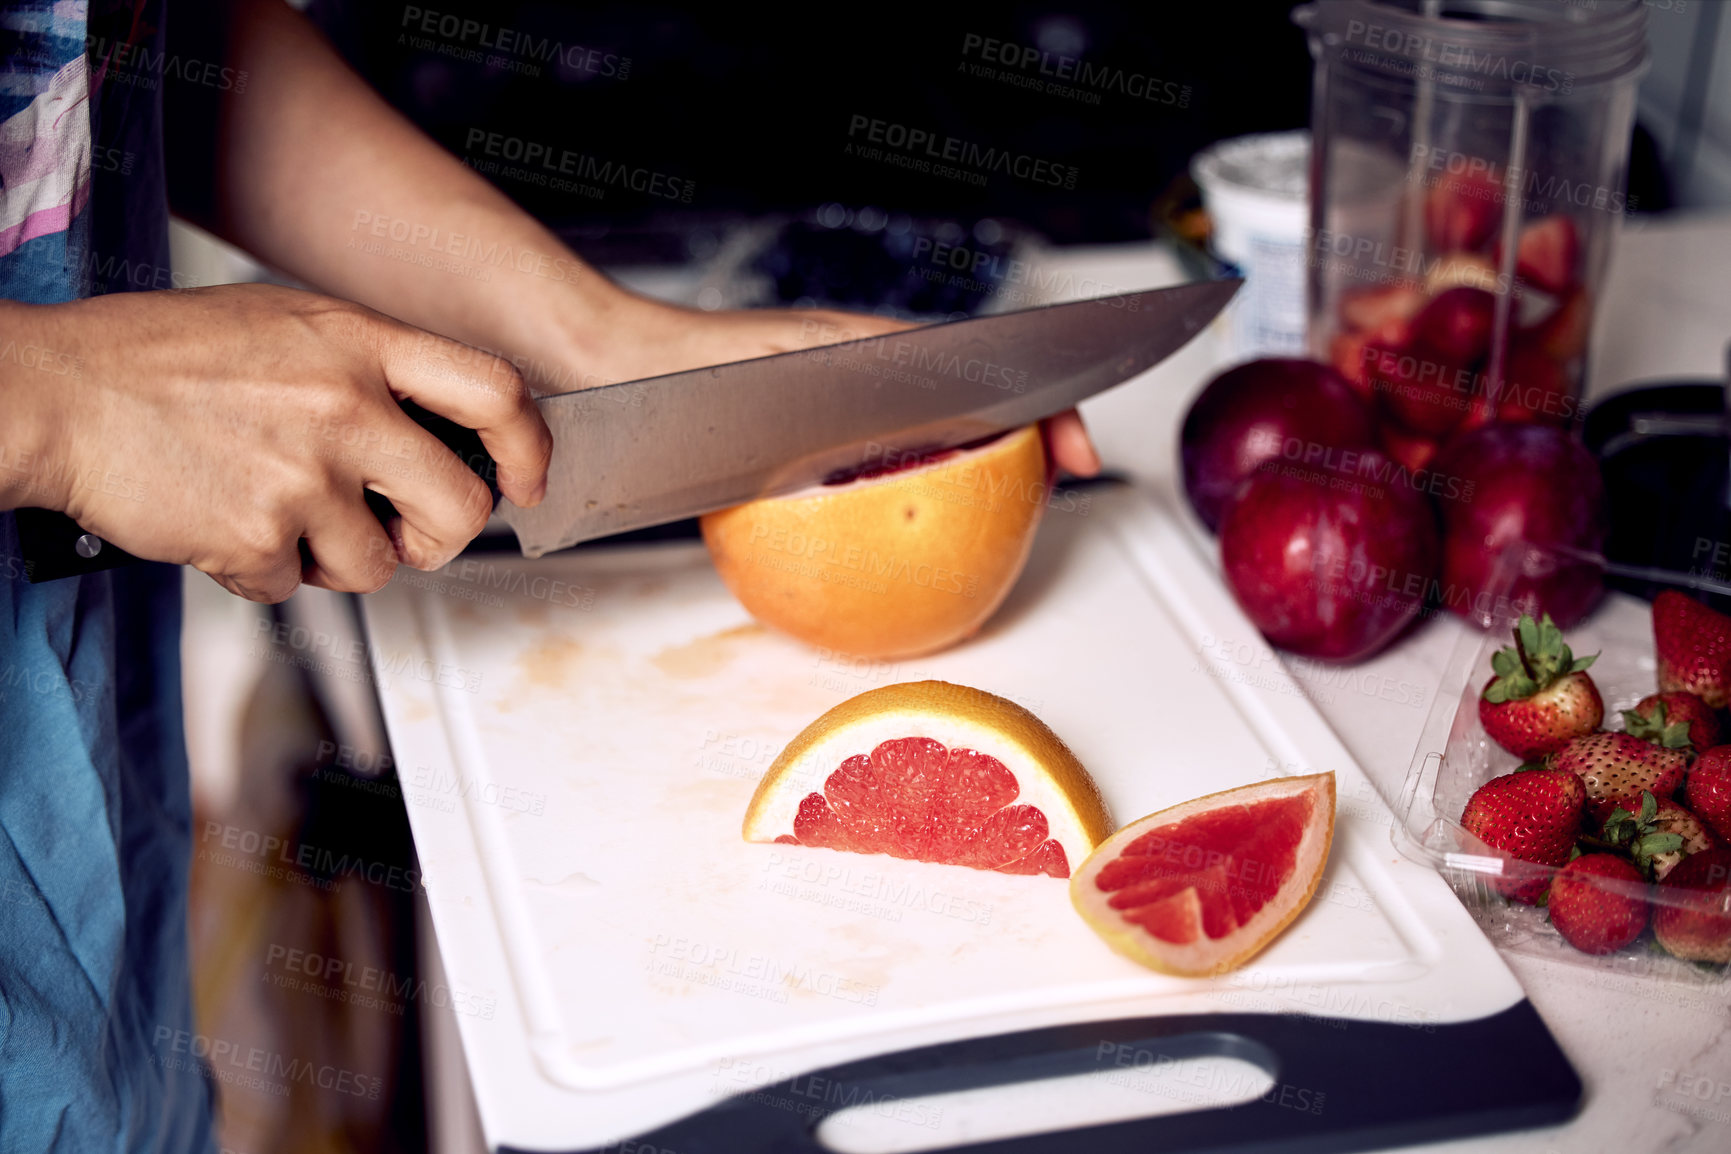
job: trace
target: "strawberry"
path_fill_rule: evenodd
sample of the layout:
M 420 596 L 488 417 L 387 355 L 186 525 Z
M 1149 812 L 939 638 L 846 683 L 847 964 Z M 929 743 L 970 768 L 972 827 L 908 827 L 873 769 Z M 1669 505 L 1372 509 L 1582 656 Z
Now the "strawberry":
M 1660 833 L 1679 837 L 1682 843 L 1678 850 L 1654 854 L 1651 859 L 1653 880 L 1661 881 L 1671 873 L 1679 863 L 1688 857 L 1714 848 L 1720 844 L 1719 840 L 1705 825 L 1699 817 L 1674 800 L 1665 800 L 1657 803 L 1653 825 Z
M 1689 756 L 1686 749 L 1666 748 L 1622 732 L 1600 732 L 1573 739 L 1545 759 L 1549 767 L 1568 770 L 1580 777 L 1586 792 L 1588 815 L 1596 822 L 1603 822 L 1619 806 L 1632 811 L 1639 809 L 1641 792 L 1651 792 L 1658 798 L 1669 798 L 1683 782 Z
M 1521 770 L 1491 779 L 1477 789 L 1466 804 L 1461 820 L 1463 827 L 1486 844 L 1522 861 L 1555 868 L 1566 864 L 1580 830 L 1585 793 L 1580 779 L 1567 771 L 1540 767 Z M 1494 886 L 1511 899 L 1531 904 L 1543 893 L 1549 878 L 1538 871 L 1514 869 L 1507 872 Z
M 1659 944 L 1677 958 L 1695 961 L 1718 963 L 1731 962 L 1731 849 L 1720 847 L 1688 857 L 1657 887 L 1654 927 Z
M 1588 853 L 1574 859 L 1553 879 L 1547 904 L 1552 924 L 1571 945 L 1588 954 L 1613 953 L 1634 941 L 1647 926 L 1650 913 L 1646 883 L 1634 866 L 1622 857 L 1606 853 Z
M 1516 336 L 1517 347 L 1548 358 L 1559 364 L 1566 364 L 1585 353 L 1590 335 L 1592 315 L 1592 300 L 1584 288 L 1576 288 L 1560 298 L 1554 308 L 1540 319 L 1520 329 Z
M 1427 236 L 1432 250 L 1477 249 L 1486 244 L 1495 234 L 1506 192 L 1497 182 L 1477 173 L 1440 176 L 1427 194 L 1424 209 Z
M 1574 283 L 1580 250 L 1579 233 L 1572 219 L 1565 215 L 1554 214 L 1524 226 L 1518 239 L 1516 254 L 1518 278 L 1549 293 L 1562 293 Z
M 1664 879 L 1685 857 L 1713 848 L 1719 841 L 1694 814 L 1672 799 L 1658 800 L 1650 793 L 1643 793 L 1638 815 L 1620 806 L 1605 820 L 1599 838 L 1583 841 L 1628 854 L 1642 875 L 1656 881 Z
M 1631 710 L 1623 711 L 1626 732 L 1656 743 L 1681 748 L 1674 742 L 1666 742 L 1665 735 L 1676 729 L 1685 735 L 1694 752 L 1701 752 L 1719 743 L 1721 728 L 1717 715 L 1701 698 L 1692 693 L 1678 690 L 1654 694 L 1644 698 Z
M 1696 694 L 1711 708 L 1725 708 L 1731 686 L 1731 619 L 1674 590 L 1665 590 L 1652 602 L 1659 689 L 1663 691 L 1683 690 Z
M 1687 772 L 1684 790 L 1684 798 L 1691 810 L 1709 826 L 1722 840 L 1731 841 L 1731 745 L 1709 747 L 1698 756 Z
M 1603 701 L 1586 670 L 1597 657 L 1575 658 L 1548 614 L 1539 623 L 1523 613 L 1514 630 L 1515 646 L 1501 649 L 1491 657 L 1496 676 L 1486 684 L 1479 702 L 1479 716 L 1486 732 L 1499 745 L 1524 760 L 1537 759 L 1560 748 L 1571 739 L 1595 732 L 1603 719 Z
M 1415 285 L 1400 283 L 1392 285 L 1374 287 L 1344 294 L 1340 304 L 1340 317 L 1351 331 L 1377 333 L 1382 339 L 1405 343 L 1407 325 L 1426 303 L 1426 294 Z
M 1560 364 L 1550 356 L 1517 342 L 1511 346 L 1505 366 L 1506 380 L 1486 387 L 1497 396 L 1496 419 L 1506 421 L 1543 421 L 1554 424 L 1564 424 L 1579 413 L 1579 406 L 1573 394 L 1568 375 Z

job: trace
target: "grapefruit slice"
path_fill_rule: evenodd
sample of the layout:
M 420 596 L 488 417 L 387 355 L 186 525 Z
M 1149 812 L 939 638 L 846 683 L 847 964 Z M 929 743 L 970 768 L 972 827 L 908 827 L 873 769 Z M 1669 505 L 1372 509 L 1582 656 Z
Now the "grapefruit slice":
M 746 813 L 742 830 L 747 841 L 795 844 L 1011 873 L 1065 877 L 1113 828 L 1097 786 L 1069 748 L 1039 719 L 1016 703 L 983 691 L 938 680 L 887 685 L 846 700 L 811 723 L 783 750 L 761 780 Z
M 1083 863 L 1071 880 L 1071 900 L 1084 919 L 1114 950 L 1149 968 L 1182 976 L 1213 976 L 1241 965 L 1276 937 L 1311 900 L 1327 860 L 1334 826 L 1335 790 L 1333 773 L 1266 781 L 1206 796 L 1147 816 L 1116 832 Z
M 900 453 L 877 465 L 785 497 L 765 499 L 704 515 L 702 533 L 720 578 L 757 620 L 813 646 L 865 657 L 896 659 L 942 650 L 975 634 L 1009 594 L 1028 557 L 1048 499 L 1050 476 L 1040 428 L 1032 424 L 976 445 L 931 454 Z

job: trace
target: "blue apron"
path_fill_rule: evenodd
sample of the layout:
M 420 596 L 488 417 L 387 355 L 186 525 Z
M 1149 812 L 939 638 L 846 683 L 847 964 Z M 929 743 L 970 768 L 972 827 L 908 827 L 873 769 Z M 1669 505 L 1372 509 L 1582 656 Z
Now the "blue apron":
M 28 583 L 13 516 L 0 513 L 0 1151 L 213 1152 L 209 1074 L 196 1060 L 188 963 L 187 893 L 192 821 L 180 709 L 180 570 L 154 564 L 35 585 Z M 30 149 L 0 149 L 0 297 L 49 304 L 141 286 L 135 270 L 169 266 L 161 130 L 162 5 L 156 0 L 0 3 L 0 120 L 29 129 Z

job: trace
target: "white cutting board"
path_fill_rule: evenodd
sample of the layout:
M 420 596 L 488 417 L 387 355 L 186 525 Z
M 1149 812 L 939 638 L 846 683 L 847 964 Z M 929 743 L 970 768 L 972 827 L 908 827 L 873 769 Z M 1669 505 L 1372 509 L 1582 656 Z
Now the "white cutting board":
M 756 627 L 718 581 L 700 544 L 573 552 L 536 562 L 482 557 L 434 577 L 408 573 L 365 602 L 375 672 L 487 1138 L 494 1144 L 568 1149 L 612 1143 L 693 1111 L 756 1083 L 908 1046 L 1066 1022 L 1159 1013 L 1266 1010 L 1428 1025 L 1487 1016 L 1519 1000 L 1519 987 L 1437 875 L 1398 857 L 1388 840 L 1389 815 L 1372 787 L 1218 583 L 1171 505 L 1145 492 L 1116 488 L 1047 518 L 1028 567 L 1007 604 L 974 641 L 940 655 L 887 665 L 826 654 Z M 1341 803 L 1333 856 L 1317 898 L 1290 930 L 1245 970 L 1207 982 L 1148 973 L 1106 949 L 1072 911 L 1064 882 L 741 840 L 740 821 L 757 779 L 783 744 L 828 707 L 874 686 L 928 677 L 967 684 L 1013 698 L 1044 718 L 1094 774 L 1119 824 L 1191 797 L 1285 773 L 1334 769 Z

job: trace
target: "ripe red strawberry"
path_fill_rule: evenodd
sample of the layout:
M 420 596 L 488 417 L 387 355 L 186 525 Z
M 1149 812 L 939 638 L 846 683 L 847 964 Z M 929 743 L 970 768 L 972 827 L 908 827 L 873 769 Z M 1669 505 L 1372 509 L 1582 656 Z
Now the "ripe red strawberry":
M 1546 765 L 1579 775 L 1586 790 L 1586 809 L 1595 823 L 1604 821 L 1619 806 L 1637 813 L 1642 792 L 1651 792 L 1658 798 L 1669 798 L 1683 782 L 1689 758 L 1686 749 L 1666 748 L 1622 732 L 1600 732 L 1573 739 L 1546 758 Z
M 1660 945 L 1676 957 L 1688 960 L 1719 963 L 1731 962 L 1731 848 L 1720 847 L 1686 858 L 1655 890 L 1654 930 Z
M 1652 602 L 1659 689 L 1663 691 L 1683 690 L 1696 694 L 1711 708 L 1725 708 L 1731 686 L 1731 619 L 1674 590 L 1665 590 Z
M 1522 229 L 1517 246 L 1517 277 L 1549 293 L 1562 293 L 1574 282 L 1579 256 L 1579 233 L 1572 219 L 1562 214 L 1553 214 L 1527 225 Z
M 1497 395 L 1496 419 L 1504 421 L 1541 421 L 1563 425 L 1578 413 L 1578 403 L 1574 396 L 1569 376 L 1561 363 L 1552 357 L 1517 340 L 1511 347 L 1505 366 L 1505 380 Z
M 1411 284 L 1400 283 L 1393 285 L 1372 287 L 1344 294 L 1340 304 L 1340 317 L 1349 330 L 1357 332 L 1371 332 L 1397 344 L 1405 343 L 1409 322 L 1426 305 L 1427 297 L 1422 290 Z
M 1664 736 L 1676 726 L 1685 734 L 1694 752 L 1700 752 L 1720 743 L 1721 727 L 1717 714 L 1699 697 L 1692 693 L 1678 690 L 1653 694 L 1644 698 L 1631 710 L 1623 711 L 1626 732 L 1660 744 L 1667 744 Z M 1681 748 L 1673 742 L 1670 747 Z
M 1605 821 L 1598 839 L 1586 839 L 1628 855 L 1642 875 L 1656 881 L 1662 880 L 1686 857 L 1716 847 L 1718 840 L 1696 815 L 1673 799 L 1658 800 L 1650 792 L 1642 795 L 1637 814 L 1619 806 Z
M 1634 941 L 1647 926 L 1650 914 L 1646 883 L 1634 866 L 1622 857 L 1606 853 L 1587 853 L 1573 860 L 1553 879 L 1547 904 L 1552 924 L 1569 943 L 1588 954 L 1613 953 Z
M 1684 798 L 1690 809 L 1722 839 L 1731 842 L 1731 745 L 1721 745 L 1704 750 L 1688 769 L 1684 789 Z
M 1486 732 L 1500 746 L 1526 761 L 1538 758 L 1562 747 L 1568 740 L 1597 731 L 1603 719 L 1603 703 L 1596 687 L 1585 671 L 1597 657 L 1575 658 L 1548 614 L 1540 623 L 1523 614 L 1514 629 L 1515 646 L 1501 649 L 1491 659 L 1496 676 L 1486 685 L 1479 701 L 1479 716 Z
M 1686 858 L 1716 847 L 1720 842 L 1698 816 L 1674 800 L 1657 802 L 1657 811 L 1652 823 L 1655 829 L 1663 833 L 1675 834 L 1681 838 L 1682 844 L 1679 850 L 1654 854 L 1651 860 L 1653 879 L 1661 882 Z
M 1476 173 L 1441 176 L 1427 193 L 1424 210 L 1427 236 L 1433 252 L 1457 249 L 1477 250 L 1493 237 L 1500 217 L 1504 193 L 1496 182 Z
M 1548 358 L 1559 364 L 1566 364 L 1585 352 L 1591 329 L 1592 299 L 1584 288 L 1576 288 L 1562 297 L 1553 311 L 1540 320 L 1518 331 L 1515 345 L 1525 351 Z
M 1461 817 L 1463 827 L 1488 845 L 1522 861 L 1558 868 L 1566 863 L 1581 828 L 1584 788 L 1579 778 L 1565 770 L 1540 768 L 1519 771 L 1494 778 L 1478 788 L 1468 801 Z M 1545 890 L 1549 878 L 1538 871 L 1514 869 L 1493 885 L 1502 893 L 1516 901 L 1534 903 Z

